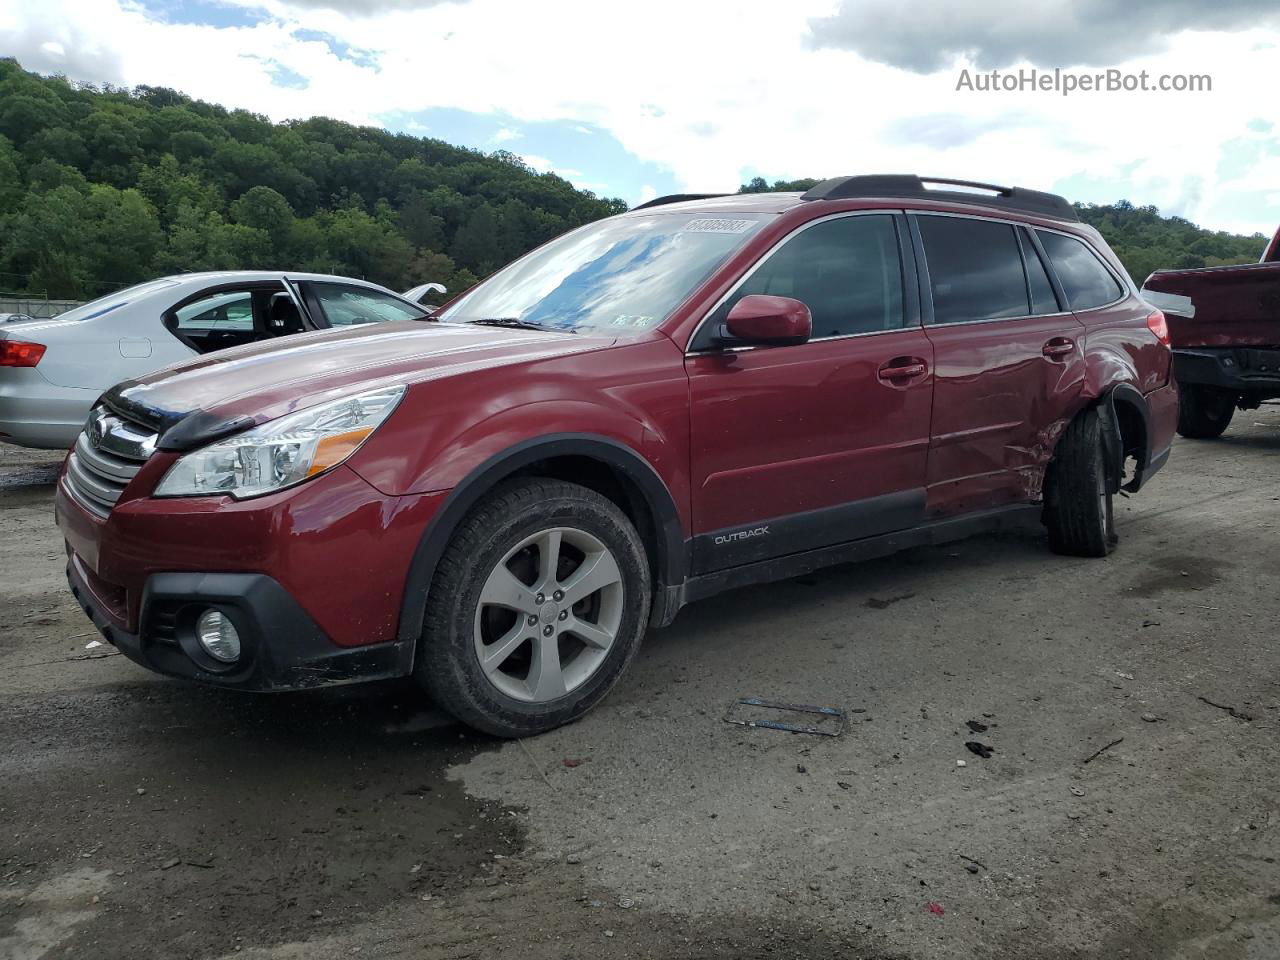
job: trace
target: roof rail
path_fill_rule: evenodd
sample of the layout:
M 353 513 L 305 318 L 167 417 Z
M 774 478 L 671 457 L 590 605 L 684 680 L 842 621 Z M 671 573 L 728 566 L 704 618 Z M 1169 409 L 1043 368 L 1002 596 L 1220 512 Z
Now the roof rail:
M 1010 187 L 963 180 L 919 177 L 915 175 L 863 175 L 832 178 L 817 184 L 802 195 L 801 200 L 846 199 L 864 197 L 907 197 L 917 199 L 930 199 L 1003 208 L 1069 221 L 1079 221 L 1079 214 L 1066 199 L 1058 195 L 1016 187 Z M 927 184 L 966 188 L 961 190 L 930 189 Z
M 696 200 L 717 198 L 732 195 L 723 193 L 712 193 L 710 194 L 673 194 L 656 198 L 631 208 L 631 211 L 639 210 L 673 203 Z

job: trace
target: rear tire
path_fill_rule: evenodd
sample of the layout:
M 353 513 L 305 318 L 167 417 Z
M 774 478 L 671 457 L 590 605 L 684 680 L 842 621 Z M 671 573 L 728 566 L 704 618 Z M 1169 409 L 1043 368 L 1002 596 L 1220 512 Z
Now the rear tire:
M 1056 553 L 1073 556 L 1104 557 L 1112 551 L 1118 539 L 1115 530 L 1113 511 L 1113 495 L 1107 491 L 1104 447 L 1100 420 L 1095 410 L 1087 410 L 1071 421 L 1061 439 L 1046 474 L 1045 489 L 1045 522 L 1048 529 L 1050 548 Z
M 649 568 L 643 543 L 627 517 L 612 501 L 585 487 L 556 480 L 528 478 L 501 485 L 472 509 L 455 532 L 438 565 L 430 589 L 414 672 L 417 680 L 440 706 L 468 725 L 495 736 L 515 738 L 544 732 L 577 719 L 602 699 L 615 684 L 636 653 L 647 622 L 651 593 Z
M 1232 420 L 1236 403 L 1235 395 L 1228 391 L 1195 384 L 1179 384 L 1179 407 L 1177 431 L 1182 437 L 1194 439 L 1212 439 L 1220 437 Z

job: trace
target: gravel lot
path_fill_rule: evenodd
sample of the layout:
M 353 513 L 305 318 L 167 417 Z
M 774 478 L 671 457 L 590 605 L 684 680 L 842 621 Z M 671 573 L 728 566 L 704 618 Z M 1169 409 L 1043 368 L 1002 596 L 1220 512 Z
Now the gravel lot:
M 500 743 L 460 731 L 406 687 L 260 698 L 201 689 L 150 675 L 99 645 L 62 581 L 62 547 L 50 517 L 55 458 L 0 446 L 0 958 L 83 957 L 498 957 L 714 957 L 1272 960 L 1280 956 L 1280 566 L 1280 406 L 1242 414 L 1220 442 L 1182 442 L 1147 492 L 1118 506 L 1122 545 L 1107 561 L 1055 558 L 1037 535 L 975 540 L 721 597 L 687 609 L 672 628 L 654 633 L 621 686 L 583 722 L 524 743 Z M 848 709 L 848 731 L 834 739 L 729 725 L 722 718 L 745 695 Z M 968 740 L 992 748 L 986 759 L 966 747 Z

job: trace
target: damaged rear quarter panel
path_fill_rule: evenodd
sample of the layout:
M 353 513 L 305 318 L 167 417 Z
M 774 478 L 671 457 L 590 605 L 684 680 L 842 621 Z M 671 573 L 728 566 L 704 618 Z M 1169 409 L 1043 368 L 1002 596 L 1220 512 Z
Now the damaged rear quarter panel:
M 1085 400 L 1096 400 L 1120 383 L 1132 383 L 1144 396 L 1167 383 L 1169 376 L 1169 351 L 1155 337 L 1145 325 L 1145 315 L 1151 311 L 1136 297 L 1129 297 L 1115 305 L 1076 314 L 1086 329 L 1084 344 L 1087 371 L 1084 392 Z

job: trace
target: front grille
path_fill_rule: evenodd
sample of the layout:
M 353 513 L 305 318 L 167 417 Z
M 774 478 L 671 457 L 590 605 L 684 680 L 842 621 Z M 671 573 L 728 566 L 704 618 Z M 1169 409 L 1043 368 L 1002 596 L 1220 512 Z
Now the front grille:
M 156 436 L 154 432 L 122 419 L 102 408 L 96 408 L 90 415 L 85 430 L 80 434 L 68 459 L 66 478 L 68 489 L 82 505 L 99 516 L 107 516 L 131 481 L 154 451 Z

